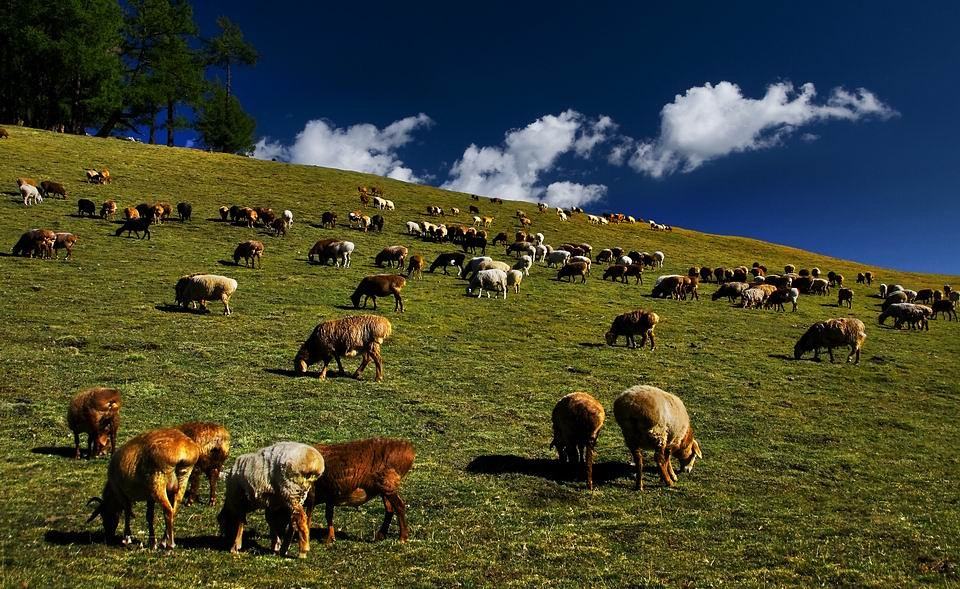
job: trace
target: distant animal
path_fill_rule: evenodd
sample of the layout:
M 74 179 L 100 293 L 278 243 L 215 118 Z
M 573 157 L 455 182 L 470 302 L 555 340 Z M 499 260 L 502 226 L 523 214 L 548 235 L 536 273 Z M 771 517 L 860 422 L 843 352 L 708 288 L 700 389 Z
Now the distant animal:
M 125 230 L 128 238 L 131 232 L 135 234 L 138 239 L 151 239 L 151 235 L 150 230 L 151 220 L 147 218 L 138 218 L 140 217 L 127 220 L 116 230 L 115 234 L 118 238 Z M 139 234 L 143 232 L 143 237 Z
M 201 310 L 206 311 L 206 301 L 220 299 L 224 306 L 224 315 L 230 315 L 229 300 L 236 290 L 238 281 L 224 276 L 209 274 L 192 274 L 181 277 L 175 286 L 175 304 L 185 308 L 192 303 L 199 303 Z
M 406 282 L 406 278 L 399 275 L 383 274 L 365 276 L 359 284 L 350 298 L 355 308 L 360 308 L 360 298 L 364 297 L 364 309 L 368 299 L 373 298 L 373 308 L 377 309 L 376 298 L 393 294 L 395 301 L 395 311 L 404 312 L 403 300 L 400 293 Z
M 239 266 L 239 259 L 242 257 L 245 261 L 245 266 L 252 266 L 256 268 L 258 260 L 261 269 L 262 267 L 262 257 L 264 250 L 264 246 L 262 242 L 254 240 L 247 240 L 239 244 L 235 249 L 233 256 L 235 264 Z
M 91 459 L 103 455 L 108 449 L 112 454 L 115 449 L 117 432 L 119 428 L 119 414 L 122 403 L 119 390 L 102 387 L 94 387 L 77 393 L 71 400 L 67 414 L 67 425 L 74 435 L 75 450 L 74 459 L 81 458 L 80 446 L 80 433 L 87 433 L 87 457 Z
M 621 314 L 614 318 L 610 328 L 605 335 L 606 344 L 613 347 L 620 336 L 624 336 L 627 348 L 636 348 L 635 335 L 641 335 L 640 347 L 643 348 L 648 337 L 650 338 L 650 350 L 655 349 L 654 329 L 660 318 L 654 311 L 638 309 L 634 311 Z
M 177 204 L 177 211 L 181 222 L 186 222 L 190 221 L 192 214 L 192 204 L 188 202 L 181 202 Z
M 78 210 L 78 216 L 83 217 L 85 214 L 92 218 L 96 212 L 96 204 L 91 200 L 82 198 L 77 200 Z
M 67 192 L 64 186 L 57 182 L 47 180 L 40 183 L 40 189 L 42 192 L 43 196 L 49 198 L 52 193 L 59 196 L 63 199 L 67 199 Z

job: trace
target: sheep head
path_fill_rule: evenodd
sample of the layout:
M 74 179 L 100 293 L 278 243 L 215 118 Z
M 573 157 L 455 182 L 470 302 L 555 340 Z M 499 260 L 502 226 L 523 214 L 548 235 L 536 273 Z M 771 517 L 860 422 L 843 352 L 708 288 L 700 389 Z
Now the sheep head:
M 605 332 L 605 339 L 606 343 L 610 346 L 614 346 L 618 338 L 617 334 L 612 331 Z
M 693 436 L 693 431 L 690 427 L 679 449 L 674 454 L 678 459 L 685 473 L 692 472 L 696 459 L 702 459 L 702 453 L 699 444 Z
M 824 326 L 820 323 L 816 323 L 807 330 L 795 345 L 794 354 L 795 359 L 799 360 L 805 352 L 810 351 L 821 346 L 819 344 Z
M 104 491 L 103 498 L 97 497 L 91 498 L 87 503 L 88 507 L 91 503 L 96 504 L 96 507 L 89 517 L 86 523 L 89 523 L 98 517 L 101 517 L 105 537 L 105 541 L 109 542 L 115 538 L 117 529 L 119 525 L 122 508 L 120 503 L 108 486 Z

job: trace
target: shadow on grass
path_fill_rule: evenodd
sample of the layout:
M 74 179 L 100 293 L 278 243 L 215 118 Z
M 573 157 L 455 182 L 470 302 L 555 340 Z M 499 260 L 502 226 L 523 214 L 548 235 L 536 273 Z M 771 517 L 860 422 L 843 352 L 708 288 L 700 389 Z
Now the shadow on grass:
M 211 312 L 208 308 L 205 312 L 203 309 L 191 309 L 188 307 L 182 307 L 178 305 L 162 303 L 155 306 L 155 309 L 162 312 L 173 313 L 185 313 L 201 315 L 204 314 L 208 314 Z
M 768 357 L 771 358 L 790 361 L 799 361 L 794 356 L 786 354 L 768 354 Z
M 140 549 L 146 547 L 147 541 L 146 535 L 142 538 L 135 536 L 133 544 L 128 547 L 122 546 L 119 536 L 110 542 L 105 542 L 102 530 L 92 531 L 73 531 L 49 530 L 44 535 L 44 539 L 47 543 L 61 546 L 101 544 L 119 548 Z M 227 550 L 227 542 L 222 537 L 209 535 L 187 537 L 175 537 L 176 548 L 193 549 Z M 265 549 L 251 539 L 256 533 L 246 534 L 245 532 L 243 542 L 246 547 L 243 552 L 264 553 L 272 553 L 269 549 Z M 159 525 L 157 540 L 162 542 L 163 527 L 161 514 Z
M 522 474 L 539 477 L 556 482 L 579 481 L 585 479 L 583 466 L 560 463 L 557 459 L 537 458 L 526 458 L 513 455 L 483 455 L 475 458 L 467 465 L 466 470 L 471 473 L 496 475 L 511 474 Z M 634 469 L 631 465 L 621 461 L 595 462 L 593 469 L 594 484 L 601 484 L 622 478 L 634 476 Z
M 45 447 L 36 447 L 31 449 L 31 453 L 47 455 L 73 459 L 75 454 L 75 448 L 70 446 L 60 447 Z M 81 456 L 85 456 L 85 452 L 81 452 Z
M 216 262 L 220 265 L 225 266 L 237 267 L 242 266 L 237 262 L 235 262 L 231 260 L 219 260 Z
M 262 371 L 272 374 L 292 378 L 310 378 L 317 379 L 320 371 L 319 370 L 303 372 L 292 370 L 276 368 L 266 368 Z M 347 371 L 341 374 L 336 369 L 334 364 L 334 368 L 327 371 L 326 379 L 335 379 L 340 378 L 353 379 L 353 372 Z
M 597 348 L 602 348 L 606 346 L 606 343 L 596 342 L 582 342 L 577 345 L 582 347 Z
M 102 544 L 104 540 L 102 531 L 93 532 L 91 531 L 82 531 L 78 532 L 55 530 L 48 530 L 44 535 L 44 539 L 47 543 L 61 546 L 80 545 L 86 545 L 98 543 Z

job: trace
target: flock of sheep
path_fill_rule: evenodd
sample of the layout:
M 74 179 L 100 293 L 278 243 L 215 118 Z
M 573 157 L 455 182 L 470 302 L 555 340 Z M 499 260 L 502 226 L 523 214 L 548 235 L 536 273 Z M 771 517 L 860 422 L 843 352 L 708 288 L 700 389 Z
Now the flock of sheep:
M 384 538 L 396 514 L 401 541 L 409 536 L 405 505 L 398 495 L 400 484 L 414 463 L 414 446 L 404 440 L 379 438 L 316 446 L 287 440 L 239 457 L 225 471 L 224 502 L 217 521 L 231 552 L 240 551 L 247 514 L 263 509 L 275 552 L 285 554 L 295 535 L 301 559 L 309 549 L 310 518 L 316 502 L 326 504 L 327 543 L 334 541 L 333 510 L 335 505 L 357 505 L 376 497 L 382 498 L 386 516 L 375 537 Z M 230 433 L 221 424 L 194 422 L 143 432 L 117 447 L 122 400 L 118 390 L 98 387 L 77 393 L 68 407 L 67 424 L 74 434 L 75 456 L 80 458 L 80 434 L 87 434 L 87 456 L 92 458 L 111 451 L 106 483 L 89 521 L 100 516 L 107 540 L 115 539 L 121 513 L 124 517 L 123 543 L 131 542 L 131 504 L 145 500 L 150 546 L 156 546 L 153 518 L 157 502 L 164 512 L 166 531 L 161 546 L 174 547 L 174 519 L 181 504 L 197 501 L 201 473 L 209 479 L 211 505 L 217 502 L 216 486 L 230 453 Z M 487 229 L 495 218 L 479 216 L 479 207 L 469 206 L 476 214 L 473 225 L 408 221 L 405 235 L 455 246 L 459 251 L 440 253 L 426 271 L 455 269 L 470 295 L 519 293 L 521 282 L 537 264 L 556 269 L 556 281 L 585 282 L 595 264 L 606 264 L 602 279 L 642 284 L 644 271 L 664 266 L 665 254 L 605 248 L 591 258 L 593 247 L 582 242 L 548 246 L 544 234 L 517 231 L 512 242 L 505 232 L 488 242 Z M 662 483 L 669 486 L 678 480 L 671 457 L 687 472 L 702 455 L 683 402 L 676 396 L 652 386 L 635 386 L 622 393 L 613 403 L 613 412 L 636 468 L 636 489 L 642 489 L 643 450 L 652 451 Z M 843 287 L 843 276 L 787 267 L 782 274 L 773 274 L 757 262 L 751 269 L 691 267 L 686 275 L 659 275 L 652 287 L 652 297 L 698 300 L 700 283 L 717 281 L 713 301 L 726 297 L 746 308 L 783 308 L 789 302 L 796 311 L 800 294 L 825 295 L 838 288 L 838 305 L 852 303 L 853 290 Z M 311 364 L 323 363 L 317 377 L 324 379 L 332 359 L 343 374 L 342 358 L 363 354 L 355 378 L 373 361 L 378 382 L 384 377 L 381 347 L 393 330 L 390 321 L 380 315 L 354 315 L 318 324 L 294 357 L 294 371 L 304 373 Z M 606 415 L 601 404 L 586 392 L 575 392 L 562 398 L 552 410 L 553 440 L 560 461 L 583 466 L 588 488 L 593 488 L 592 468 L 594 448 Z M 401 293 L 408 280 L 421 277 L 427 263 L 403 244 L 383 248 L 374 258 L 375 266 L 406 270 L 407 275 L 387 273 L 364 276 L 349 299 L 357 309 L 381 296 L 394 296 L 396 312 L 405 310 Z M 915 291 L 881 285 L 883 304 L 879 322 L 893 316 L 896 327 L 930 328 L 926 319 L 941 311 L 956 320 L 957 293 L 949 288 Z M 859 359 L 866 332 L 861 320 L 841 317 L 813 324 L 794 346 L 795 357 L 825 349 L 850 346 L 848 360 Z M 190 274 L 176 280 L 175 303 L 183 308 L 220 299 L 228 316 L 237 280 L 215 274 Z M 640 309 L 617 315 L 604 337 L 611 347 L 623 336 L 630 348 L 656 345 L 654 329 L 660 320 L 658 313 Z M 14 247 L 14 255 L 56 257 L 57 250 L 66 249 L 69 256 L 77 240 L 72 234 L 35 229 L 25 232 Z M 251 227 L 263 225 L 282 237 L 294 223 L 291 210 L 277 216 L 270 208 L 220 207 L 220 218 Z M 150 239 L 150 227 L 173 215 L 170 203 L 142 204 L 124 209 L 125 220 L 116 234 L 126 231 Z M 309 250 L 308 261 L 348 269 L 357 246 L 351 240 L 321 239 Z M 21 178 L 17 182 L 26 206 L 41 202 L 44 195 L 68 196 L 62 184 Z M 263 242 L 249 239 L 236 246 L 233 262 L 262 268 Z M 358 187 L 361 204 L 384 212 L 396 208 L 377 188 Z M 348 214 L 352 226 L 361 231 L 383 231 L 383 215 L 367 216 L 359 209 Z M 510 264 L 485 255 L 487 247 L 499 244 L 517 260 Z M 590 223 L 634 222 L 633 217 L 586 215 Z M 93 216 L 97 205 L 88 199 L 78 200 L 78 214 Z M 100 217 L 106 219 L 117 213 L 116 203 L 110 199 L 100 206 Z M 110 173 L 89 169 L 88 182 L 109 183 Z M 336 228 L 338 214 L 329 210 L 322 215 L 322 227 Z M 181 221 L 190 221 L 193 208 L 188 202 L 176 206 Z M 440 207 L 430 206 L 426 212 L 432 219 L 446 215 Z M 519 210 L 517 218 L 523 230 L 533 221 Z M 558 209 L 560 220 L 569 220 L 578 211 Z M 872 283 L 870 272 L 858 275 L 858 283 Z M 650 220 L 651 230 L 673 230 Z

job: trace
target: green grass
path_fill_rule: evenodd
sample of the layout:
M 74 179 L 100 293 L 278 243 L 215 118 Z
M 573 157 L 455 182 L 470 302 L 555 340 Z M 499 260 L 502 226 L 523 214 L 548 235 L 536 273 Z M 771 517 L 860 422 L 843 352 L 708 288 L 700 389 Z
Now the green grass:
M 876 291 L 856 284 L 853 310 L 837 309 L 833 297 L 801 297 L 798 313 L 744 310 L 708 298 L 715 285 L 704 285 L 700 302 L 650 299 L 653 271 L 642 287 L 601 282 L 597 270 L 585 285 L 556 283 L 554 271 L 538 266 L 507 301 L 466 298 L 463 281 L 437 273 L 407 284 L 402 316 L 387 299 L 378 310 L 393 322 L 394 334 L 384 347 L 386 382 L 289 377 L 298 346 L 320 320 L 352 314 L 347 297 L 383 246 L 402 243 L 428 259 L 453 247 L 423 242 L 403 235 L 405 220 L 423 220 L 427 204 L 466 209 L 471 203 L 496 216 L 493 231 L 514 231 L 516 209 L 526 210 L 551 244 L 569 241 L 666 252 L 665 273 L 684 273 L 690 265 L 786 264 L 839 271 L 852 283 L 858 271 L 872 269 L 880 281 L 916 289 L 960 282 L 957 277 L 914 274 L 874 268 L 772 244 L 678 229 L 666 234 L 638 225 L 591 227 L 581 215 L 564 224 L 529 203 L 476 203 L 465 195 L 343 171 L 278 164 L 231 156 L 10 128 L 11 138 L 0 141 L 0 242 L 5 252 L 32 226 L 71 231 L 80 237 L 72 262 L 1 257 L 0 472 L 0 586 L 406 586 L 413 585 L 770 586 L 849 585 L 884 587 L 957 582 L 956 562 L 960 561 L 960 470 L 953 442 L 958 436 L 960 324 L 937 320 L 926 334 L 879 327 Z M 107 460 L 73 461 L 62 454 L 73 443 L 63 415 L 73 393 L 93 385 L 117 386 L 123 393 L 121 441 L 150 428 L 199 419 L 223 422 L 233 433 L 235 455 L 284 439 L 314 443 L 386 434 L 412 440 L 419 454 L 401 493 L 409 506 L 410 542 L 371 543 L 383 509 L 379 503 L 337 511 L 338 541 L 330 548 L 315 541 L 306 562 L 247 553 L 232 558 L 216 539 L 216 509 L 203 505 L 184 508 L 177 517 L 178 548 L 171 553 L 106 546 L 96 540 L 85 502 L 102 491 Z M 623 389 L 641 383 L 659 386 L 684 398 L 705 458 L 671 490 L 648 471 L 644 493 L 635 492 L 619 430 L 610 413 L 598 445 L 597 489 L 590 493 L 576 477 L 557 476 L 552 464 L 550 412 L 556 400 L 575 389 L 590 392 L 608 408 Z M 193 202 L 194 221 L 156 227 L 151 241 L 112 237 L 116 224 L 75 217 L 77 198 L 112 199 L 122 206 L 157 200 Z M 814 321 L 846 315 L 862 318 L 869 331 L 861 364 L 788 360 L 797 337 Z M 190 272 L 218 272 L 238 279 L 231 318 L 221 316 L 218 302 L 207 315 L 166 312 L 177 277 Z M 358 209 L 357 184 L 379 185 L 396 204 L 382 235 L 318 228 L 321 212 Z M 662 318 L 655 352 L 598 345 L 613 316 L 638 307 L 653 308 Z M 294 210 L 296 223 L 286 239 L 214 221 L 223 203 Z M 352 269 L 309 265 L 305 255 L 316 239 L 337 236 L 357 243 Z M 14 195 L 18 175 L 62 181 L 71 197 L 25 208 Z M 237 243 L 255 236 L 267 245 L 262 271 L 225 265 Z M 83 184 L 83 167 L 109 167 L 115 181 L 106 187 Z M 251 542 L 267 544 L 262 514 L 250 517 Z M 134 535 L 145 542 L 144 505 L 135 506 Z

